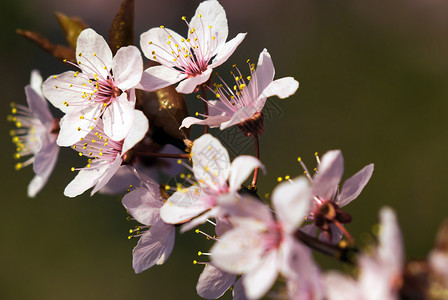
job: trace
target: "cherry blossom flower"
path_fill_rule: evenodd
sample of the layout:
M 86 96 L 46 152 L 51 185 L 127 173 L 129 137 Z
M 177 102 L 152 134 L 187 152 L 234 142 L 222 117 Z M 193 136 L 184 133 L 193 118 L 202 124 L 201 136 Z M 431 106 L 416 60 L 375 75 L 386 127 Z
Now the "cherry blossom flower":
M 233 74 L 236 84 L 231 88 L 225 83 L 216 86 L 215 93 L 218 100 L 214 100 L 208 101 L 209 111 L 209 115 L 204 115 L 205 119 L 200 119 L 192 117 L 188 117 L 183 120 L 181 127 L 189 127 L 194 124 L 207 125 L 214 127 L 219 126 L 221 130 L 225 129 L 234 125 L 239 124 L 248 133 L 259 134 L 263 134 L 262 110 L 268 97 L 276 96 L 282 99 L 290 96 L 295 93 L 299 86 L 299 84 L 292 76 L 274 80 L 275 71 L 271 57 L 265 48 L 259 55 L 257 67 L 250 65 L 250 70 L 251 74 L 247 78 L 248 84 L 237 68 L 237 74 Z
M 308 249 L 297 241 L 294 234 L 304 219 L 308 211 L 311 197 L 309 184 L 303 176 L 288 182 L 284 182 L 275 188 L 272 196 L 274 209 L 276 213 L 275 219 L 270 209 L 260 201 L 246 196 L 239 199 L 220 199 L 220 206 L 225 210 L 234 226 L 234 228 L 225 233 L 211 249 L 212 262 L 219 268 L 225 271 L 233 273 L 244 273 L 243 284 L 246 296 L 250 299 L 257 299 L 263 296 L 275 282 L 278 274 L 282 273 L 285 277 L 295 279 L 302 271 L 290 266 L 301 268 L 296 262 L 298 257 L 311 257 Z
M 163 204 L 163 199 L 158 185 L 148 177 L 141 175 L 137 175 L 141 180 L 142 186 L 131 191 L 123 197 L 122 203 L 133 218 L 144 226 L 138 226 L 136 230 L 131 230 L 132 235 L 140 237 L 136 247 L 133 250 L 133 267 L 136 273 L 140 273 L 150 268 L 155 265 L 161 265 L 167 260 L 173 250 L 175 239 L 175 226 L 164 223 L 160 217 L 160 209 Z
M 356 199 L 370 179 L 374 169 L 374 165 L 370 164 L 345 181 L 339 193 L 339 186 L 344 170 L 344 163 L 342 154 L 340 150 L 333 150 L 326 153 L 322 158 L 317 168 L 316 174 L 311 178 L 304 164 L 299 160 L 312 183 L 313 205 L 312 210 L 307 220 L 313 220 L 313 224 L 304 226 L 303 231 L 313 236 L 317 234 L 319 228 L 322 232 L 320 238 L 326 238 L 334 244 L 340 241 L 345 230 L 342 224 L 351 222 L 351 216 L 341 209 L 355 199 Z
M 346 299 L 375 300 L 379 299 L 390 300 L 394 300 L 399 299 L 399 288 L 401 287 L 404 262 L 404 254 L 402 236 L 397 222 L 395 212 L 391 209 L 387 207 L 380 210 L 380 227 L 379 244 L 372 255 L 363 254 L 358 258 L 359 273 L 359 277 L 357 281 L 345 275 L 335 272 L 331 272 L 325 275 L 326 292 L 328 300 L 338 299 Z
M 223 198 L 235 198 L 241 185 L 256 167 L 264 168 L 260 161 L 254 157 L 250 156 L 239 156 L 231 164 L 227 151 L 218 140 L 209 134 L 206 134 L 195 140 L 191 151 L 193 166 L 192 170 L 197 183 L 188 188 L 181 189 L 172 195 L 161 209 L 161 217 L 166 223 L 173 224 L 185 223 L 193 218 L 198 217 L 183 226 L 182 231 L 188 230 L 199 224 L 203 223 L 209 218 L 215 217 L 219 215 L 219 206 L 217 206 L 218 199 Z
M 10 121 L 15 122 L 17 129 L 10 131 L 13 136 L 13 141 L 16 145 L 17 149 L 15 156 L 18 160 L 23 157 L 32 156 L 24 162 L 20 162 L 15 165 L 18 170 L 33 163 L 33 170 L 36 175 L 32 180 L 28 186 L 28 197 L 34 197 L 43 188 L 52 172 L 58 157 L 59 149 L 56 142 L 58 131 L 58 121 L 53 118 L 49 109 L 48 104 L 42 93 L 42 79 L 40 73 L 35 69 L 31 74 L 31 83 L 25 87 L 27 99 L 28 107 L 16 104 L 12 104 L 12 111 L 13 115 L 9 117 Z
M 133 123 L 131 129 L 123 141 L 114 141 L 107 136 L 103 130 L 103 120 L 98 120 L 96 128 L 87 134 L 85 138 L 73 145 L 73 149 L 79 151 L 79 155 L 89 157 L 87 167 L 78 169 L 73 167 L 71 171 L 79 170 L 77 176 L 68 185 L 64 191 L 64 195 L 70 197 L 74 197 L 81 194 L 91 187 L 95 186 L 91 193 L 91 196 L 108 183 L 111 178 L 117 171 L 123 162 L 129 163 L 132 156 L 128 151 L 137 143 L 144 138 L 149 126 L 148 120 L 142 112 L 138 110 L 134 110 Z
M 188 94 L 193 92 L 197 86 L 207 81 L 211 75 L 213 69 L 226 61 L 242 41 L 246 34 L 241 33 L 227 43 L 228 31 L 227 19 L 223 7 L 215 0 L 209 0 L 201 3 L 197 9 L 194 16 L 189 23 L 182 17 L 188 27 L 188 34 L 186 38 L 163 26 L 151 29 L 141 35 L 141 48 L 146 57 L 162 65 L 148 68 L 143 74 L 141 85 L 145 90 L 152 91 L 180 82 L 176 89 L 180 93 Z
M 78 62 L 77 66 L 83 72 L 71 71 L 49 77 L 42 86 L 44 94 L 52 104 L 66 114 L 61 121 L 61 131 L 56 142 L 61 146 L 71 146 L 83 138 L 94 128 L 101 116 L 103 120 L 104 131 L 113 141 L 121 141 L 129 131 L 133 121 L 135 101 L 135 87 L 140 82 L 143 70 L 143 61 L 139 50 L 134 46 L 123 47 L 119 49 L 114 57 L 106 41 L 92 29 L 86 29 L 78 36 L 76 51 Z

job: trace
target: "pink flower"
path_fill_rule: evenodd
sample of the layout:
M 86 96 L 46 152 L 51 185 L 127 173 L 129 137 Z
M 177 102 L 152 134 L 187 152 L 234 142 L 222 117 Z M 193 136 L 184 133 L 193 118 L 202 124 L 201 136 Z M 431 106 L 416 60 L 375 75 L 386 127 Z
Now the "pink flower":
M 390 300 L 394 300 L 399 299 L 399 289 L 401 285 L 404 263 L 402 235 L 397 222 L 395 214 L 392 209 L 386 207 L 380 210 L 380 226 L 379 245 L 371 256 L 363 254 L 358 258 L 359 273 L 359 277 L 357 281 L 345 275 L 335 272 L 331 272 L 325 275 L 326 291 L 328 300 L 344 299 L 375 300 L 379 299 Z
M 308 176 L 312 183 L 313 207 L 308 219 L 314 221 L 314 224 L 304 226 L 303 230 L 309 234 L 315 236 L 319 228 L 322 232 L 320 238 L 326 238 L 333 243 L 339 242 L 342 237 L 343 224 L 351 222 L 351 216 L 340 208 L 356 199 L 370 179 L 374 169 L 374 165 L 370 164 L 366 166 L 361 170 L 350 178 L 345 181 L 339 193 L 339 184 L 343 175 L 344 167 L 343 157 L 340 150 L 333 150 L 327 152 L 322 158 L 317 168 L 317 172 L 312 178 Z
M 261 297 L 268 291 L 275 281 L 280 272 L 288 279 L 295 279 L 302 272 L 300 264 L 296 263 L 298 258 L 311 259 L 309 250 L 295 239 L 294 234 L 306 216 L 310 203 L 310 189 L 306 178 L 298 178 L 290 182 L 285 182 L 276 187 L 272 196 L 274 208 L 276 212 L 276 219 L 268 207 L 260 201 L 252 198 L 244 197 L 237 199 L 220 199 L 220 204 L 229 216 L 234 228 L 225 233 L 211 249 L 212 261 L 218 268 L 231 273 L 243 273 L 243 284 L 246 296 L 250 299 L 257 299 Z
M 207 81 L 211 74 L 213 69 L 226 61 L 242 41 L 246 34 L 241 33 L 227 43 L 228 29 L 226 14 L 222 6 L 215 0 L 201 2 L 189 24 L 187 21 L 188 34 L 186 39 L 175 32 L 162 26 L 151 29 L 141 35 L 141 48 L 146 57 L 161 64 L 160 66 L 150 67 L 143 74 L 141 85 L 145 90 L 152 91 L 180 82 L 176 89 L 180 93 L 188 94 L 193 92 L 197 86 Z
M 50 77 L 46 80 L 43 86 L 43 92 L 50 102 L 66 114 L 61 121 L 61 129 L 57 142 L 59 146 L 71 146 L 83 138 L 94 128 L 100 117 L 102 117 L 105 132 L 113 141 L 120 141 L 127 135 L 133 122 L 133 112 L 135 104 L 135 87 L 140 82 L 143 70 L 143 64 L 140 52 L 135 46 L 121 47 L 114 57 L 106 41 L 92 29 L 85 29 L 78 37 L 76 52 L 78 66 L 83 73 L 70 71 Z
M 203 120 L 192 117 L 188 117 L 183 120 L 181 127 L 189 127 L 194 124 L 207 125 L 214 127 L 220 126 L 221 131 L 222 130 L 237 124 L 243 125 L 244 122 L 253 119 L 259 118 L 268 97 L 277 96 L 282 99 L 290 96 L 295 93 L 300 84 L 293 78 L 289 77 L 273 80 L 275 71 L 271 57 L 265 48 L 259 55 L 257 68 L 253 65 L 250 66 L 251 75 L 247 77 L 249 84 L 237 69 L 238 74 L 234 75 L 236 83 L 232 89 L 226 84 L 216 86 L 215 94 L 218 100 L 208 101 L 209 109 L 209 115 L 204 116 Z
M 79 151 L 79 155 L 89 157 L 88 163 L 85 168 L 78 169 L 72 168 L 72 171 L 79 170 L 78 174 L 68 185 L 64 191 L 64 195 L 70 197 L 74 197 L 81 194 L 91 187 L 95 186 L 91 193 L 91 196 L 108 183 L 111 178 L 117 171 L 124 161 L 128 162 L 129 156 L 128 150 L 144 138 L 149 127 L 148 121 L 144 114 L 138 110 L 134 110 L 133 115 L 133 123 L 131 129 L 123 141 L 113 141 L 104 133 L 102 119 L 98 120 L 96 127 L 77 143 L 72 148 Z
M 12 110 L 13 116 L 8 117 L 15 123 L 18 129 L 10 131 L 13 136 L 13 142 L 16 144 L 17 150 L 15 157 L 18 159 L 27 156 L 32 156 L 25 161 L 16 164 L 16 169 L 20 169 L 28 165 L 33 164 L 33 170 L 36 175 L 29 184 L 28 189 L 28 197 L 34 197 L 43 188 L 52 172 L 58 157 L 59 148 L 56 144 L 56 140 L 58 132 L 58 121 L 53 118 L 49 109 L 48 104 L 42 93 L 42 79 L 40 73 L 35 70 L 31 73 L 31 83 L 25 87 L 26 96 L 29 108 L 21 105 L 12 104 Z
M 184 231 L 204 222 L 209 218 L 215 217 L 219 214 L 218 199 L 223 198 L 232 198 L 237 197 L 237 193 L 242 184 L 255 168 L 263 166 L 259 160 L 251 156 L 239 156 L 231 164 L 227 151 L 218 140 L 209 134 L 206 134 L 195 140 L 191 152 L 193 164 L 193 172 L 197 183 L 188 188 L 181 189 L 172 195 L 161 209 L 161 217 L 166 223 L 173 224 L 184 223 L 194 218 L 194 220 L 184 225 L 182 229 Z
M 160 217 L 160 209 L 163 204 L 163 199 L 160 192 L 159 186 L 148 177 L 139 175 L 141 180 L 142 186 L 133 190 L 124 196 L 122 203 L 135 220 L 144 225 L 139 227 L 131 232 L 138 232 L 133 236 L 140 236 L 137 246 L 133 250 L 133 267 L 136 273 L 140 273 L 150 268 L 155 265 L 161 265 L 167 260 L 173 250 L 175 239 L 175 226 L 164 223 Z

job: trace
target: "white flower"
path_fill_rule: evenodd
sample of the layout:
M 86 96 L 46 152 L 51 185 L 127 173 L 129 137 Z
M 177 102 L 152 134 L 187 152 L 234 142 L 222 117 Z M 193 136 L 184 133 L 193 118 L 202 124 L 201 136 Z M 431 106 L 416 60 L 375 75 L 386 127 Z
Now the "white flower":
M 58 131 L 58 121 L 53 118 L 49 109 L 48 104 L 42 93 L 42 79 L 40 73 L 35 70 L 31 73 L 31 83 L 25 87 L 27 99 L 28 107 L 20 105 L 12 104 L 12 110 L 13 116 L 8 117 L 15 123 L 18 129 L 10 131 L 13 136 L 13 142 L 16 144 L 17 152 L 15 156 L 17 159 L 32 155 L 24 162 L 16 163 L 16 169 L 20 169 L 28 165 L 33 164 L 33 170 L 36 175 L 29 184 L 28 189 L 28 197 L 34 197 L 43 188 L 52 172 L 58 157 L 59 149 L 56 143 Z
M 161 64 L 160 66 L 150 67 L 143 74 L 141 85 L 145 90 L 152 91 L 180 82 L 176 89 L 180 93 L 188 94 L 193 92 L 197 86 L 207 81 L 212 73 L 212 69 L 224 63 L 242 41 L 246 34 L 241 33 L 227 43 L 228 31 L 227 19 L 223 7 L 215 0 L 209 0 L 201 3 L 197 9 L 194 16 L 188 24 L 188 34 L 186 38 L 163 26 L 151 29 L 141 35 L 141 48 L 146 57 Z
M 142 58 L 139 50 L 133 46 L 119 48 L 114 58 L 106 41 L 92 29 L 85 29 L 79 36 L 77 41 L 76 54 L 78 65 L 82 72 L 69 71 L 61 74 L 49 77 L 42 86 L 44 94 L 52 104 L 66 114 L 61 121 L 61 129 L 57 142 L 59 146 L 71 146 L 83 138 L 94 128 L 101 116 L 103 120 L 104 131 L 112 140 L 121 141 L 129 131 L 133 121 L 133 112 L 135 104 L 135 87 L 140 82 L 143 70 Z
M 193 218 L 198 217 L 183 226 L 182 230 L 188 230 L 195 226 L 204 222 L 209 218 L 215 217 L 219 214 L 218 199 L 223 198 L 232 198 L 237 197 L 237 193 L 242 184 L 255 168 L 263 166 L 259 160 L 251 156 L 239 156 L 231 164 L 227 151 L 218 140 L 209 134 L 206 134 L 195 140 L 191 152 L 193 164 L 193 171 L 197 184 L 185 189 L 178 191 L 172 195 L 161 209 L 161 217 L 166 223 L 173 224 L 183 223 L 189 221 Z
M 101 118 L 97 123 L 96 128 L 90 132 L 80 141 L 73 146 L 73 149 L 79 151 L 79 155 L 89 157 L 88 163 L 85 168 L 78 169 L 72 168 L 72 171 L 80 170 L 76 177 L 68 185 L 64 191 L 64 195 L 70 197 L 74 197 L 81 194 L 91 187 L 95 186 L 91 193 L 91 196 L 107 184 L 110 179 L 117 171 L 126 157 L 128 151 L 137 143 L 144 138 L 149 126 L 148 120 L 142 112 L 138 110 L 134 110 L 133 123 L 131 129 L 123 141 L 114 141 L 107 136 L 103 131 L 102 122 Z

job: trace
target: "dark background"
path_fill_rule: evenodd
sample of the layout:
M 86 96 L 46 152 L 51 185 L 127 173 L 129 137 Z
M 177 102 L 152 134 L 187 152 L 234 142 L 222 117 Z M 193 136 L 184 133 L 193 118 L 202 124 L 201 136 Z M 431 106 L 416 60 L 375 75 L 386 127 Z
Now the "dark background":
M 233 63 L 237 63 L 242 71 L 248 73 L 245 61 L 250 57 L 254 62 L 265 46 L 272 55 L 276 68 L 276 77 L 293 76 L 300 81 L 300 88 L 294 96 L 284 100 L 272 98 L 267 101 L 276 114 L 266 120 L 266 133 L 261 138 L 261 157 L 269 172 L 260 178 L 260 195 L 271 192 L 279 176 L 296 176 L 302 172 L 296 160 L 300 155 L 310 169 L 314 167 L 314 152 L 323 153 L 331 149 L 342 149 L 346 162 L 344 179 L 349 177 L 371 161 L 375 163 L 374 175 L 361 196 L 347 208 L 354 220 L 348 227 L 361 246 L 367 241 L 380 207 L 388 205 L 396 209 L 402 227 L 408 258 L 424 258 L 432 246 L 437 227 L 447 215 L 448 203 L 446 198 L 448 153 L 446 115 L 448 108 L 448 2 L 440 0 L 350 1 L 222 0 L 222 4 L 227 11 L 231 38 L 240 32 L 248 32 L 247 37 L 227 63 L 219 68 L 220 73 L 227 73 Z M 0 51 L 3 124 L 1 132 L 4 147 L 2 151 L 2 205 L 0 255 L 0 299 L 197 299 L 194 286 L 203 267 L 192 264 L 198 250 L 207 251 L 210 245 L 203 237 L 190 233 L 178 236 L 175 250 L 166 264 L 136 276 L 132 270 L 131 251 L 137 240 L 127 240 L 128 230 L 136 224 L 127 221 L 120 197 L 97 196 L 90 198 L 87 193 L 72 200 L 63 196 L 63 189 L 74 175 L 70 170 L 75 157 L 69 148 L 62 151 L 56 170 L 45 189 L 34 199 L 26 198 L 26 186 L 33 176 L 31 167 L 15 173 L 13 156 L 14 148 L 8 134 L 13 125 L 6 122 L 10 102 L 25 103 L 24 87 L 29 81 L 30 71 L 34 68 L 40 69 L 44 77 L 65 71 L 67 67 L 56 62 L 47 54 L 15 34 L 15 28 L 36 30 L 57 42 L 65 42 L 52 12 L 59 11 L 82 18 L 99 33 L 106 36 L 112 19 L 120 4 L 120 0 L 39 1 L 20 0 L 2 2 L 0 23 L 2 47 Z M 163 25 L 185 35 L 186 29 L 180 16 L 191 18 L 199 2 L 179 0 L 151 1 L 136 0 L 136 37 L 153 26 Z M 323 268 L 335 265 L 324 258 Z M 248 147 L 244 153 L 252 153 L 252 146 Z M 196 138 L 199 129 L 192 132 Z

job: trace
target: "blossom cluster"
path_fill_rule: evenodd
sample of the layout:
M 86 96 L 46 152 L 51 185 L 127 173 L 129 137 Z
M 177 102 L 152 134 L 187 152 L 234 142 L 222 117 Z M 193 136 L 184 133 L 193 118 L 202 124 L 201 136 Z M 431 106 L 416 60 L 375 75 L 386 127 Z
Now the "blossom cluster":
M 215 242 L 208 253 L 209 261 L 195 263 L 205 265 L 196 287 L 198 295 L 207 299 L 217 299 L 231 288 L 234 299 L 259 299 L 267 295 L 277 281 L 282 281 L 280 295 L 290 299 L 399 299 L 406 291 L 408 277 L 401 234 L 394 211 L 387 207 L 380 210 L 380 228 L 377 244 L 368 251 L 358 251 L 353 238 L 345 226 L 352 221 L 352 216 L 342 208 L 358 197 L 373 175 L 374 165 L 368 164 L 342 184 L 344 162 L 341 150 L 330 150 L 320 157 L 316 154 L 317 166 L 312 174 L 299 157 L 304 174 L 294 178 L 284 177 L 269 195 L 269 203 L 259 197 L 257 191 L 258 174 L 269 172 L 260 159 L 259 138 L 264 132 L 263 108 L 270 97 L 287 98 L 295 94 L 300 84 L 292 77 L 275 78 L 275 70 L 271 56 L 265 48 L 260 52 L 256 65 L 248 60 L 249 76 L 234 66 L 232 73 L 234 83 L 226 82 L 218 76 L 220 83 L 213 83 L 213 70 L 226 62 L 244 39 L 247 33 L 240 33 L 228 41 L 228 24 L 224 8 L 215 0 L 202 1 L 189 23 L 184 16 L 188 34 L 183 36 L 163 26 L 152 28 L 140 35 L 140 49 L 133 45 L 122 45 L 115 48 L 91 28 L 79 30 L 72 58 L 63 60 L 74 70 L 49 76 L 44 82 L 38 71 L 33 71 L 30 84 L 25 89 L 28 107 L 13 103 L 9 120 L 15 123 L 17 129 L 10 131 L 17 148 L 16 158 L 29 157 L 16 165 L 16 170 L 31 164 L 36 175 L 28 187 L 28 197 L 35 197 L 48 180 L 55 166 L 60 147 L 70 147 L 87 160 L 85 167 L 70 167 L 77 174 L 64 190 L 64 196 L 75 197 L 92 188 L 91 193 L 123 194 L 122 204 L 134 220 L 141 224 L 130 232 L 139 240 L 132 252 L 134 272 L 139 273 L 167 261 L 175 245 L 176 226 L 182 232 L 195 230 Z M 241 154 L 231 161 L 228 151 L 207 129 L 213 127 L 223 130 L 236 125 L 248 139 L 254 139 L 255 156 Z M 437 280 L 439 288 L 446 293 L 448 286 L 448 247 L 441 241 L 428 256 L 428 276 Z M 353 265 L 358 270 L 356 278 L 336 271 L 322 271 L 313 258 L 313 251 L 319 251 Z M 186 107 L 183 95 L 199 93 L 198 97 L 204 104 L 204 113 L 179 117 L 177 106 Z M 194 139 L 190 138 L 188 128 L 193 125 L 204 125 L 204 134 Z M 183 181 L 171 187 L 157 171 L 162 171 Z M 206 233 L 198 228 L 206 222 L 214 225 L 214 232 Z M 48 102 L 60 110 L 61 118 L 52 117 Z M 442 233 L 438 240 L 448 239 Z M 429 294 L 432 290 L 428 287 L 424 292 Z M 150 108 L 157 104 L 157 112 Z

